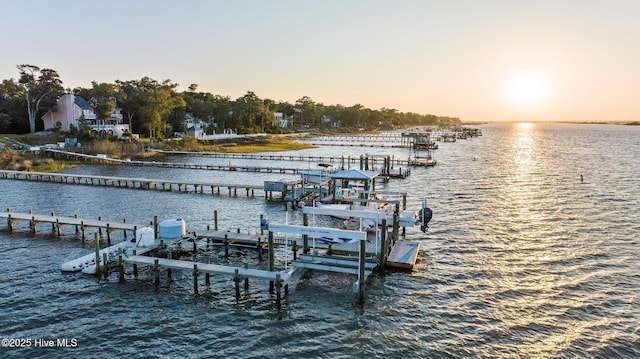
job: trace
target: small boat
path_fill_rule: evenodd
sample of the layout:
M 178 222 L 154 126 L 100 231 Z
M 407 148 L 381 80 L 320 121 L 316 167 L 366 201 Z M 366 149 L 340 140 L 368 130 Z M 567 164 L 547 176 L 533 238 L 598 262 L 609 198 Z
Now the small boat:
M 334 172 L 330 169 L 332 165 L 328 163 L 320 163 L 317 165 L 323 169 L 316 170 L 308 170 L 300 171 L 302 178 L 305 183 L 314 184 L 321 184 L 331 178 L 330 175 Z
M 100 262 L 106 253 L 108 258 L 112 258 L 117 256 L 120 254 L 133 254 L 133 249 L 152 246 L 155 242 L 154 237 L 154 230 L 150 227 L 146 227 L 137 230 L 136 237 L 109 247 L 101 249 L 99 253 Z M 95 273 L 96 261 L 96 256 L 95 251 L 91 253 L 81 257 L 61 264 L 61 270 L 67 272 L 73 272 L 82 271 L 85 273 Z
M 318 203 L 316 207 L 331 210 L 336 210 L 334 214 L 331 214 L 333 217 L 346 220 L 354 217 L 344 213 L 350 211 L 361 211 L 370 212 L 378 215 L 377 218 L 377 225 L 382 224 L 382 220 L 386 218 L 388 226 L 393 223 L 394 214 L 392 210 L 392 206 L 389 206 L 378 208 L 376 203 L 371 202 L 366 206 L 343 204 L 322 204 Z M 418 211 L 404 210 L 406 211 L 399 211 L 398 216 L 399 225 L 405 227 L 413 227 L 421 221 L 421 218 Z M 369 221 L 375 224 L 376 220 L 371 220 Z

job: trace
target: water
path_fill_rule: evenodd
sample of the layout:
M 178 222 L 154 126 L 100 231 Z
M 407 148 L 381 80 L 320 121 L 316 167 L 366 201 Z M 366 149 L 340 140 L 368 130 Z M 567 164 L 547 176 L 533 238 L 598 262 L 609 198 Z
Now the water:
M 432 168 L 414 168 L 409 179 L 393 181 L 382 189 L 409 191 L 409 207 L 416 208 L 425 196 L 434 212 L 430 231 L 423 235 L 417 228 L 408 230 L 406 238 L 422 242 L 418 265 L 412 273 L 391 271 L 368 280 L 366 304 L 359 308 L 351 290 L 354 276 L 309 271 L 296 277 L 281 307 L 277 307 L 266 283 L 254 281 L 239 303 L 235 303 L 233 281 L 227 277 L 213 277 L 210 289 L 200 283 L 200 294 L 194 296 L 191 273 L 175 273 L 170 287 L 164 279 L 159 293 L 155 294 L 148 270 L 136 280 L 129 274 L 126 283 L 118 283 L 115 274 L 105 281 L 79 274 L 61 274 L 59 264 L 86 252 L 69 227 L 60 241 L 42 227 L 35 236 L 29 234 L 24 223 L 16 234 L 0 233 L 0 337 L 30 340 L 30 348 L 0 348 L 0 357 L 154 357 L 163 358 L 204 357 L 290 358 L 309 357 L 344 358 L 348 357 L 511 358 L 553 357 L 640 358 L 640 260 L 637 253 L 640 230 L 640 161 L 640 128 L 627 126 L 548 124 L 494 124 L 481 127 L 484 137 L 441 144 L 435 155 L 439 165 Z M 162 218 L 184 217 L 190 230 L 202 229 L 213 222 L 213 210 L 219 210 L 221 228 L 257 228 L 259 215 L 264 213 L 274 222 L 301 223 L 300 215 L 261 198 L 239 198 L 11 181 L 0 181 L 0 206 L 19 212 L 74 214 L 147 223 L 155 214 Z M 81 166 L 69 172 L 160 178 L 185 178 L 218 182 L 254 183 L 293 176 L 146 168 Z M 404 159 L 409 154 L 400 149 L 324 148 L 321 153 L 358 156 L 363 152 L 389 153 Z M 75 348 L 35 348 L 35 339 L 75 339 Z M 231 260 L 235 263 L 252 260 L 256 255 L 246 252 Z M 174 161 L 227 161 L 218 159 L 175 157 Z M 326 226 L 336 222 L 317 219 Z

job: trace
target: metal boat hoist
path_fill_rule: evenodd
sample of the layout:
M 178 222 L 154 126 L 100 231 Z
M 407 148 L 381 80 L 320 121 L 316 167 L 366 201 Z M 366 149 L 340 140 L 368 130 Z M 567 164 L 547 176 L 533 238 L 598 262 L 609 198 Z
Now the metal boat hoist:
M 359 277 L 353 286 L 353 291 L 358 294 L 358 298 L 361 303 L 364 299 L 365 283 L 367 278 L 372 272 L 377 265 L 377 261 L 367 261 L 366 254 L 366 243 L 367 233 L 363 231 L 344 230 L 322 227 L 314 227 L 291 225 L 269 224 L 268 228 L 270 241 L 273 237 L 273 233 L 295 234 L 305 236 L 312 238 L 329 238 L 340 239 L 351 242 L 355 241 L 359 243 L 359 254 L 357 260 L 353 257 L 345 256 L 326 255 L 310 254 L 302 254 L 298 260 L 294 260 L 292 264 L 298 268 L 305 268 L 315 270 L 319 270 L 342 273 L 354 274 Z

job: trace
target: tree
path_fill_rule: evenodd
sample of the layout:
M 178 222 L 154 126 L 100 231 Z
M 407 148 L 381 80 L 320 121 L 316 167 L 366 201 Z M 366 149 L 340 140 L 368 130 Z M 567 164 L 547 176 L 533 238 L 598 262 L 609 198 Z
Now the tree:
M 58 74 L 55 70 L 43 68 L 43 69 L 33 65 L 24 64 L 17 66 L 20 74 L 19 83 L 24 87 L 24 93 L 27 104 L 27 109 L 30 132 L 33 133 L 36 131 L 36 116 L 41 107 L 43 110 L 52 107 L 57 99 L 64 91 L 62 84 Z
M 116 98 L 118 103 L 123 109 L 131 124 L 132 130 L 138 133 L 147 133 L 152 137 L 162 138 L 167 127 L 167 121 L 172 110 L 186 106 L 186 103 L 183 98 L 177 95 L 174 90 L 178 86 L 169 80 L 159 82 L 148 77 L 144 77 L 138 81 L 116 81 L 120 89 Z
M 4 128 L 0 132 L 3 133 L 15 133 L 17 134 L 29 132 L 26 107 L 24 105 L 24 91 L 21 85 L 17 83 L 14 79 L 4 79 L 0 85 L 0 115 L 7 115 L 4 118 Z M 8 118 L 9 123 L 8 127 L 6 122 Z
M 260 131 L 265 121 L 268 121 L 268 114 L 264 102 L 252 91 L 248 91 L 244 96 L 237 99 L 234 104 L 233 111 L 233 116 L 239 120 L 239 127 L 242 132 L 253 133 Z

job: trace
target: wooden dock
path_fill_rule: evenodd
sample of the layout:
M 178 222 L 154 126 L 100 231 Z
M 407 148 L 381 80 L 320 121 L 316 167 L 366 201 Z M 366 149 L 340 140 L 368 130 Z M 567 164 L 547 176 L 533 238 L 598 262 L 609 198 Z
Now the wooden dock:
M 264 186 L 256 185 L 227 184 L 192 181 L 139 178 L 134 178 L 107 176 L 86 175 L 59 173 L 35 172 L 0 170 L 0 179 L 20 180 L 40 182 L 50 182 L 55 183 L 124 188 L 165 191 L 177 191 L 177 192 L 202 194 L 210 192 L 213 195 L 221 195 L 220 188 L 227 188 L 229 196 L 237 197 L 238 193 L 238 189 L 245 190 L 247 197 L 255 197 L 255 190 L 263 190 Z
M 211 230 L 207 231 L 197 231 L 196 235 L 198 239 L 207 240 L 214 244 L 225 244 L 225 239 L 230 246 L 257 248 L 266 248 L 267 234 L 240 233 L 228 230 Z M 330 244 L 317 240 L 313 241 L 310 237 L 308 240 L 308 247 L 325 250 L 330 250 L 334 253 L 340 253 L 350 255 L 356 255 L 359 251 L 359 242 Z M 280 245 L 294 245 L 299 248 L 304 248 L 304 238 L 290 238 L 285 241 L 284 239 L 275 239 L 275 244 Z M 367 255 L 377 255 L 377 249 L 375 241 L 367 241 L 365 246 Z
M 298 174 L 302 171 L 306 171 L 308 169 L 291 167 L 276 167 L 260 166 L 238 165 L 231 163 L 227 165 L 214 165 L 208 164 L 186 163 L 163 162 L 153 161 L 125 160 L 96 156 L 73 152 L 50 149 L 41 149 L 41 153 L 49 153 L 55 158 L 61 158 L 86 161 L 93 163 L 118 165 L 138 167 L 151 167 L 200 170 L 235 171 L 262 173 Z
M 127 256 L 123 259 L 125 263 L 150 266 L 154 266 L 157 259 L 158 261 L 158 266 L 162 268 L 182 270 L 196 270 L 201 273 L 235 275 L 243 277 L 273 281 L 281 280 L 284 284 L 289 281 L 294 270 L 282 271 L 271 271 L 255 269 L 220 265 L 173 259 L 159 258 L 146 256 L 134 255 L 132 256 Z
M 227 159 L 254 160 L 279 161 L 288 161 L 312 163 L 327 163 L 331 164 L 335 167 L 340 167 L 343 169 L 349 168 L 359 163 L 359 156 L 334 156 L 312 155 L 275 154 L 273 153 L 264 154 L 244 153 L 229 153 L 207 152 L 170 151 L 162 150 L 155 150 L 153 151 L 170 155 L 197 157 L 224 158 Z M 410 161 L 402 159 L 393 159 L 392 165 L 408 165 Z M 385 162 L 381 157 L 373 160 L 377 164 L 381 164 Z
M 61 229 L 66 226 L 75 226 L 76 235 L 81 233 L 83 242 L 86 239 L 85 232 L 87 229 L 97 228 L 101 234 L 104 229 L 106 232 L 108 244 L 111 244 L 111 232 L 118 230 L 122 230 L 126 239 L 127 231 L 132 231 L 134 238 L 138 228 L 142 228 L 148 226 L 154 226 L 153 221 L 149 225 L 143 224 L 127 223 L 125 219 L 123 222 L 109 221 L 103 220 L 100 216 L 97 220 L 78 218 L 77 214 L 73 217 L 57 216 L 52 211 L 51 215 L 44 215 L 29 213 L 21 213 L 11 212 L 9 209 L 5 212 L 0 212 L 0 218 L 5 218 L 10 232 L 14 232 L 14 223 L 21 221 L 28 221 L 31 233 L 36 233 L 37 225 L 42 224 L 51 224 L 52 230 L 59 238 L 61 235 Z

